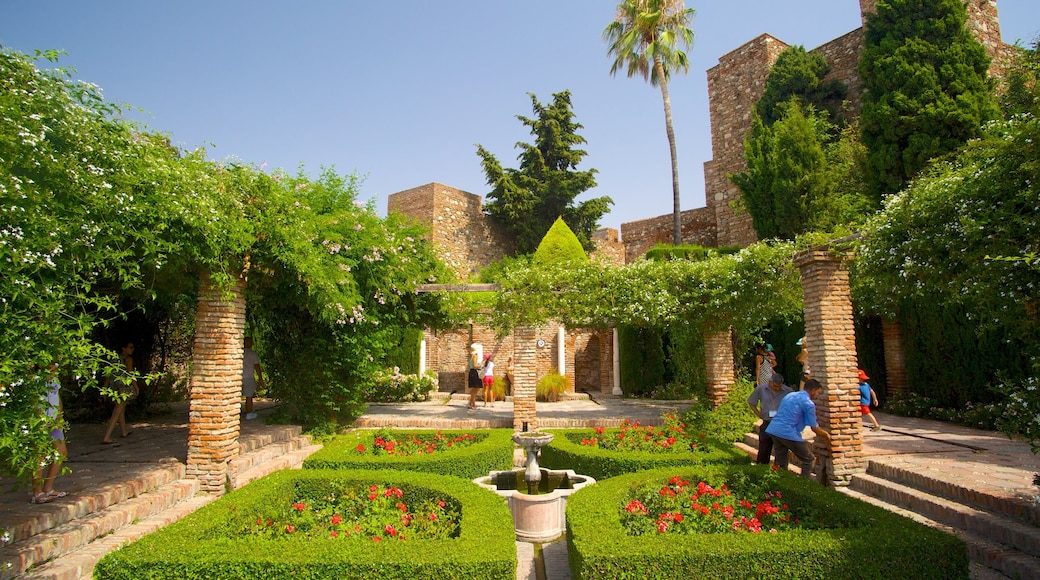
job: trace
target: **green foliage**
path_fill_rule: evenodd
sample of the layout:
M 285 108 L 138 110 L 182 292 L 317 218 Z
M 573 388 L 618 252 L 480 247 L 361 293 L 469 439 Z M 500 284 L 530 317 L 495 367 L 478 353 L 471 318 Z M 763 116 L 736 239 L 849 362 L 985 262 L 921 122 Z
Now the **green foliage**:
M 861 123 L 862 140 L 868 150 L 868 177 L 875 197 L 896 193 L 933 160 L 957 149 L 970 139 L 981 136 L 983 125 L 998 114 L 987 73 L 990 62 L 983 47 L 966 27 L 966 9 L 962 0 L 878 0 L 875 12 L 866 14 L 865 47 L 858 65 L 864 89 Z
M 468 479 L 484 476 L 494 470 L 508 470 L 512 467 L 513 456 L 512 429 L 495 429 L 471 433 L 478 441 L 471 446 L 442 453 L 403 457 L 388 454 L 376 455 L 359 451 L 359 446 L 368 452 L 373 448 L 376 431 L 358 431 L 334 437 L 325 443 L 323 448 L 304 461 L 304 467 L 310 469 L 393 469 L 445 474 Z M 442 431 L 446 435 L 451 436 L 466 433 L 459 431 Z M 405 435 L 411 432 L 402 430 Z
M 1010 118 L 1016 115 L 1028 113 L 1034 116 L 1040 115 L 1040 93 L 1037 89 L 1040 82 L 1040 36 L 1034 40 L 1029 48 L 1015 47 L 1015 55 L 1001 79 L 1000 106 L 1005 118 Z
M 555 370 L 548 373 L 540 379 L 536 385 L 536 397 L 540 400 L 554 402 L 559 400 L 560 395 L 567 391 L 571 380 L 570 376 L 565 376 L 560 374 Z
M 532 257 L 531 263 L 532 267 L 545 267 L 551 265 L 558 265 L 562 266 L 588 263 L 588 257 L 583 248 L 581 243 L 573 232 L 561 218 L 557 218 L 540 242 Z
M 643 256 L 648 260 L 674 260 L 679 259 L 693 261 L 699 261 L 725 254 L 732 254 L 737 252 L 741 249 L 735 246 L 719 248 L 708 247 L 696 245 L 685 245 L 677 246 L 662 244 L 658 244 L 648 250 Z
M 624 394 L 628 396 L 641 397 L 649 396 L 653 392 L 654 388 L 667 382 L 665 375 L 665 366 L 664 331 L 654 328 L 643 328 L 624 325 L 618 327 L 621 379 L 620 383 Z
M 370 402 L 408 402 L 429 400 L 430 393 L 438 389 L 438 377 L 436 371 L 428 370 L 423 375 L 413 374 L 403 374 L 398 367 L 377 373 L 372 378 L 366 400 Z
M 516 549 L 512 519 L 504 502 L 495 493 L 475 486 L 469 481 L 439 474 L 384 471 L 287 470 L 278 472 L 233 492 L 175 522 L 104 557 L 94 569 L 94 577 L 103 580 L 153 578 L 261 579 L 274 578 L 373 578 L 398 579 L 482 578 L 513 579 L 516 575 Z M 347 496 L 350 490 L 395 487 L 412 503 L 442 500 L 448 508 L 461 512 L 459 536 L 444 540 L 409 538 L 405 541 L 352 541 L 349 537 L 323 538 L 263 538 L 241 531 L 254 525 L 258 513 L 270 514 L 275 507 L 291 506 L 293 498 L 300 496 L 317 500 L 335 489 L 337 497 Z
M 279 171 L 261 184 L 270 205 L 258 218 L 267 233 L 253 245 L 251 257 L 255 273 L 249 276 L 248 318 L 260 357 L 270 376 L 270 395 L 288 403 L 293 419 L 309 426 L 329 421 L 350 422 L 363 411 L 370 378 L 410 351 L 417 353 L 418 327 L 438 324 L 441 297 L 434 294 L 416 294 L 416 285 L 448 278 L 447 269 L 437 260 L 431 243 L 423 239 L 425 229 L 394 214 L 380 219 L 373 208 L 357 202 L 359 183 L 355 176 L 344 177 L 327 168 L 313 181 L 302 172 L 293 177 Z
M 568 552 L 575 577 L 603 579 L 626 578 L 668 579 L 693 576 L 700 578 L 764 578 L 768 577 L 827 578 L 906 577 L 935 579 L 968 577 L 969 558 L 966 545 L 959 538 L 873 506 L 789 473 L 778 473 L 777 484 L 787 505 L 820 529 L 772 533 L 727 535 L 724 541 L 715 533 L 674 536 L 669 534 L 627 535 L 621 522 L 625 512 L 622 502 L 630 490 L 654 481 L 666 481 L 675 476 L 690 481 L 753 481 L 764 477 L 767 467 L 704 465 L 693 467 L 656 469 L 613 478 L 579 490 L 568 498 L 567 512 Z M 864 559 L 863 554 L 880 555 Z
M 575 197 L 596 186 L 594 176 L 597 170 L 578 171 L 577 167 L 587 153 L 577 147 L 587 141 L 576 132 L 583 127 L 574 120 L 570 91 L 554 93 L 552 104 L 540 104 L 534 94 L 529 94 L 536 118 L 516 117 L 531 130 L 535 144 L 518 143 L 520 168 L 503 168 L 495 156 L 478 144 L 477 150 L 488 185 L 494 189 L 486 195 L 485 212 L 516 238 L 516 252 L 524 254 L 533 252 L 554 221 L 562 217 L 585 248 L 592 250 L 591 233 L 597 229 L 599 221 L 614 202 L 605 196 L 575 203 Z
M 687 430 L 692 433 L 702 433 L 710 439 L 730 443 L 742 440 L 745 434 L 751 432 L 756 419 L 748 412 L 747 401 L 755 387 L 754 383 L 748 376 L 740 375 L 722 403 L 714 410 L 707 401 L 700 401 L 682 415 L 683 422 L 687 424 Z
M 1000 370 L 1010 382 L 1025 377 L 1039 355 L 1040 329 L 1035 317 L 1040 299 L 1040 262 L 1035 258 L 1040 231 L 1040 188 L 1040 121 L 1029 115 L 991 126 L 987 138 L 967 144 L 958 155 L 930 169 L 903 192 L 889 198 L 884 211 L 867 223 L 852 272 L 854 303 L 864 311 L 903 320 L 908 341 L 908 380 L 945 406 L 959 406 L 967 400 L 986 399 L 980 389 Z
M 414 327 L 401 327 L 394 329 L 399 338 L 399 343 L 387 353 L 386 361 L 389 366 L 398 368 L 401 373 L 414 375 L 418 373 L 419 365 L 419 354 L 421 342 L 423 338 L 423 329 Z
M 661 467 L 679 468 L 694 465 L 722 463 L 729 464 L 747 464 L 747 456 L 729 443 L 701 437 L 699 433 L 690 432 L 698 447 L 694 450 L 664 453 L 635 450 L 617 451 L 582 444 L 582 441 L 598 437 L 594 429 L 555 429 L 549 431 L 555 434 L 553 442 L 541 449 L 540 466 L 557 469 L 571 469 L 578 473 L 592 477 L 598 481 L 624 474 Z
M 734 253 L 698 262 L 680 261 L 641 261 L 619 267 L 590 263 L 579 267 L 511 268 L 501 278 L 502 289 L 495 295 L 495 306 L 486 322 L 490 327 L 508 329 L 521 324 L 536 324 L 552 319 L 572 327 L 599 327 L 612 324 L 664 329 L 678 323 L 691 325 L 705 332 L 721 330 L 732 325 L 739 335 L 754 336 L 772 316 L 795 317 L 801 313 L 801 292 L 799 277 L 790 260 L 795 251 L 794 244 L 758 243 Z M 761 301 L 760 286 L 763 280 L 771 281 L 771 301 Z
M 756 105 L 756 112 L 766 126 L 771 126 L 783 117 L 782 105 L 795 98 L 802 107 L 810 107 L 818 111 L 825 111 L 827 120 L 835 123 L 838 119 L 838 114 L 847 93 L 847 87 L 837 79 L 825 80 L 831 69 L 821 52 L 807 52 L 803 46 L 791 46 L 782 51 L 773 65 L 766 79 L 763 93 Z
M 837 231 L 843 226 L 861 223 L 878 205 L 864 194 L 862 171 L 865 161 L 865 150 L 856 138 L 855 127 L 847 127 L 838 133 L 827 120 L 827 114 L 810 106 L 806 108 L 793 98 L 774 107 L 774 114 L 779 117 L 771 126 L 755 116 L 745 143 L 746 171 L 729 177 L 741 190 L 743 204 L 752 218 L 752 224 L 760 238 L 792 239 L 808 231 Z

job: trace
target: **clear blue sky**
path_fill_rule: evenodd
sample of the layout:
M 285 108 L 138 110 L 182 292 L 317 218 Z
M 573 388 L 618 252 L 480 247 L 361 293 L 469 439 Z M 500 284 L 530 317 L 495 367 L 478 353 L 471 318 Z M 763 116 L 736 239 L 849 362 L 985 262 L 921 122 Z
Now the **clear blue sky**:
M 596 168 L 598 185 L 585 196 L 610 195 L 616 203 L 601 225 L 616 228 L 623 222 L 671 213 L 671 177 L 660 92 L 641 79 L 609 76 L 610 61 L 600 33 L 613 17 L 616 0 L 403 0 L 398 2 L 229 0 L 132 1 L 126 0 L 0 0 L 0 45 L 19 50 L 62 49 L 68 52 L 61 65 L 77 68 L 77 77 L 100 85 L 108 99 L 144 109 L 138 117 L 188 150 L 205 145 L 213 159 L 231 158 L 294 171 L 302 162 L 313 175 L 323 165 L 366 176 L 361 198 L 374 198 L 384 214 L 387 194 L 435 181 L 484 196 L 488 190 L 474 147 L 480 142 L 509 167 L 517 166 L 515 142 L 532 140 L 515 115 L 531 115 L 528 91 L 546 103 L 554 92 L 570 89 L 588 154 L 581 169 Z M 711 158 L 706 72 L 721 56 L 765 32 L 789 44 L 812 48 L 861 26 L 858 0 L 687 0 L 696 11 L 690 74 L 674 78 L 670 87 L 679 158 L 682 209 L 704 206 L 703 163 Z M 998 0 L 1004 41 L 1029 43 L 1040 31 L 1040 0 Z

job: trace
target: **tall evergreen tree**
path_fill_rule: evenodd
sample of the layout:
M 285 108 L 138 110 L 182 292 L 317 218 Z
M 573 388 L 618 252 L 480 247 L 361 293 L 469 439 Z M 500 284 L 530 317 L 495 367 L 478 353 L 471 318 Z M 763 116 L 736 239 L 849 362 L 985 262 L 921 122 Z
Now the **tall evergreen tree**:
M 587 153 L 576 146 L 587 142 L 577 132 L 583 126 L 575 121 L 569 90 L 553 94 L 552 103 L 545 105 L 539 102 L 534 94 L 530 94 L 534 118 L 516 116 L 534 135 L 534 144 L 518 142 L 520 167 L 516 169 L 503 167 L 494 155 L 478 144 L 477 149 L 488 184 L 494 189 L 487 194 L 486 213 L 516 237 L 518 254 L 532 253 L 557 218 L 562 218 L 586 249 L 592 249 L 591 235 L 613 203 L 611 197 L 601 196 L 575 204 L 576 197 L 596 185 L 594 177 L 596 170 L 578 171 L 577 167 Z
M 756 106 L 756 110 L 765 125 L 772 125 L 779 117 L 779 106 L 789 100 L 792 96 L 797 97 L 802 105 L 811 105 L 818 111 L 826 111 L 830 122 L 837 122 L 839 112 L 847 93 L 847 86 L 837 79 L 825 79 L 832 70 L 821 53 L 808 52 L 801 46 L 792 46 L 782 51 L 767 77 L 763 93 Z
M 868 178 L 875 195 L 882 196 L 897 192 L 932 160 L 953 151 L 970 139 L 981 136 L 984 123 L 998 116 L 987 73 L 990 62 L 982 45 L 973 38 L 966 26 L 967 15 L 963 0 L 878 0 L 875 13 L 867 14 L 864 52 L 858 66 L 864 90 L 862 114 L 860 124 L 862 139 L 868 150 Z
M 685 50 L 693 44 L 693 33 L 689 26 L 695 11 L 684 7 L 684 0 L 625 0 L 618 5 L 615 19 L 604 31 L 603 36 L 609 44 L 608 53 L 615 57 L 610 72 L 614 74 L 624 67 L 629 77 L 638 74 L 661 90 L 671 159 L 673 190 L 673 244 L 680 245 L 681 239 L 680 199 L 677 156 L 668 88 L 668 82 L 672 72 L 688 72 L 689 62 Z

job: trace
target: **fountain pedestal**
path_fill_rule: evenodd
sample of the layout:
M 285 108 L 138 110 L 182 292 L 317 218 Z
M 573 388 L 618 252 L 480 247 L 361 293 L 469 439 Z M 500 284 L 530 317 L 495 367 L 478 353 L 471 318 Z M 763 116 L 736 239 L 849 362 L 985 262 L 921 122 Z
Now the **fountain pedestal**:
M 564 534 L 565 528 L 566 498 L 579 489 L 596 482 L 593 478 L 575 474 L 573 470 L 552 470 L 540 468 L 537 463 L 538 449 L 552 441 L 553 435 L 544 433 L 515 433 L 512 440 L 524 447 L 526 454 L 525 468 L 521 471 L 493 471 L 486 477 L 474 479 L 474 483 L 491 490 L 506 498 L 513 517 L 517 541 L 540 543 L 548 542 Z

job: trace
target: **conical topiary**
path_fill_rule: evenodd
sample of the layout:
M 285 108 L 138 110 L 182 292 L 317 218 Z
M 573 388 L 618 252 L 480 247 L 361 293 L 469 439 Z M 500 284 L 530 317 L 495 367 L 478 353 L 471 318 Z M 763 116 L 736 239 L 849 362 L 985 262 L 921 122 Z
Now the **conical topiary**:
M 549 266 L 559 264 L 580 264 L 588 262 L 588 257 L 577 237 L 561 218 L 557 219 L 542 239 L 531 261 L 534 266 Z

